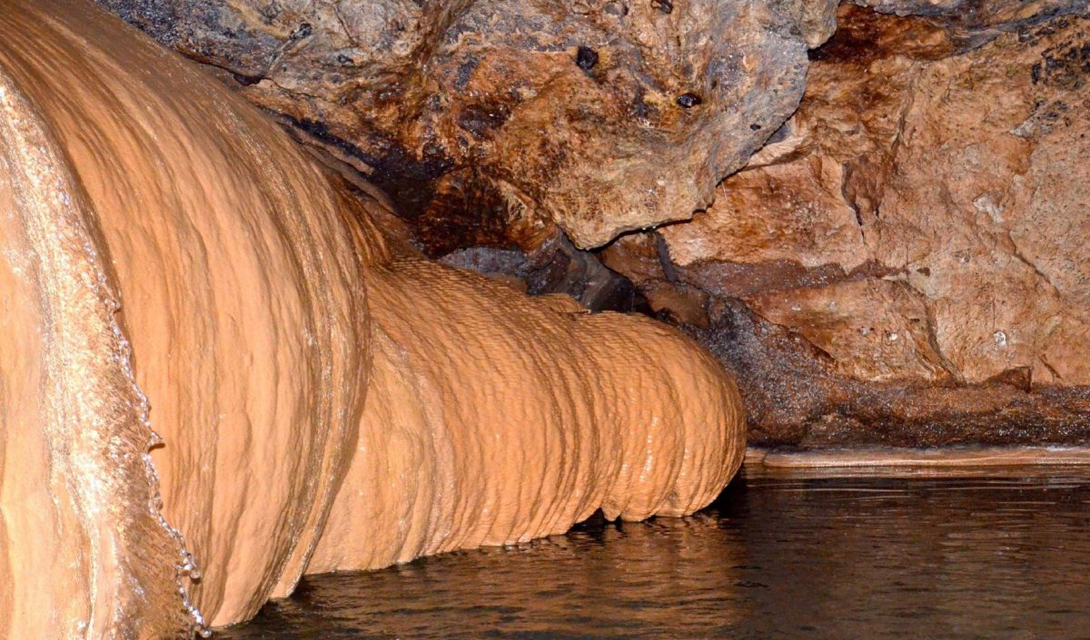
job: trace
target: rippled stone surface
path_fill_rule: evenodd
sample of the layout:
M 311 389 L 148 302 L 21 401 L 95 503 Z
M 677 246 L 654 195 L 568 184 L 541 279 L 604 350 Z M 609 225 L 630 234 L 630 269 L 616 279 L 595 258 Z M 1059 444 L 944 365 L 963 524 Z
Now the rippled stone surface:
M 801 472 L 761 475 L 748 468 L 714 506 L 691 518 L 615 525 L 597 519 L 568 534 L 519 548 L 460 552 L 371 573 L 307 577 L 294 598 L 268 605 L 254 622 L 216 635 L 229 640 L 288 638 L 807 638 L 1082 638 L 1090 626 L 1090 584 L 1084 573 L 1090 558 L 1090 539 L 1085 534 L 1090 521 L 1090 469 L 1052 468 L 1047 472 L 1023 467 L 973 471 L 964 469 L 911 478 L 918 470 L 901 470 L 902 477 L 830 477 Z

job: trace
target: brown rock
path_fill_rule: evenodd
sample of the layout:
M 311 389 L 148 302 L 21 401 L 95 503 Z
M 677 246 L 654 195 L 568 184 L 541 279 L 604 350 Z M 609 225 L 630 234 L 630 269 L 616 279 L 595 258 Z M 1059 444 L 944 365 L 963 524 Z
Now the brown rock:
M 867 258 L 856 214 L 840 193 L 833 192 L 829 187 L 843 183 L 845 167 L 835 159 L 811 155 L 803 160 L 771 165 L 744 171 L 728 180 L 714 206 L 691 223 L 666 226 L 660 231 L 669 248 L 670 259 L 681 268 L 709 262 L 731 262 L 745 264 L 773 264 L 790 261 L 808 271 L 832 264 L 848 272 L 861 265 Z
M 644 287 L 656 281 L 669 279 L 666 273 L 661 253 L 661 238 L 654 232 L 649 233 L 629 234 L 622 236 L 613 242 L 601 252 L 602 261 L 607 267 L 624 274 L 637 286 Z
M 937 60 L 919 59 L 895 49 L 866 61 L 830 59 L 814 65 L 805 103 L 791 123 L 790 151 L 751 166 L 723 183 L 718 204 L 691 224 L 670 226 L 662 231 L 672 258 L 681 268 L 708 262 L 742 263 L 780 273 L 786 260 L 809 272 L 830 265 L 844 277 L 868 263 L 897 276 L 924 304 L 935 339 L 918 343 L 920 362 L 944 361 L 957 381 L 978 383 L 1009 370 L 1029 367 L 1037 383 L 1090 384 L 1079 352 L 1088 347 L 1085 265 L 1083 235 L 1088 229 L 1077 213 L 1090 207 L 1090 194 L 1080 176 L 1090 149 L 1086 136 L 1090 112 L 1090 65 L 1082 60 L 1088 20 L 1062 17 L 1040 28 L 1000 37 L 976 51 Z M 784 305 L 808 308 L 815 286 L 850 291 L 830 283 L 789 282 L 777 299 Z M 879 380 L 885 367 L 874 352 L 870 366 L 851 366 L 866 380 Z M 824 321 L 796 314 L 776 315 L 789 326 L 800 328 Z M 1060 356 L 1056 343 L 1066 344 L 1068 357 Z M 919 311 L 899 314 L 907 324 Z M 889 22 L 898 30 L 898 19 L 862 18 Z M 838 340 L 848 345 L 848 327 Z M 827 292 L 820 295 L 831 300 L 840 294 Z
M 933 339 L 923 296 L 902 282 L 867 278 L 837 282 L 826 287 L 770 292 L 745 298 L 747 305 L 763 318 L 780 326 L 791 327 L 835 362 L 835 372 L 862 380 L 877 382 L 899 381 L 946 382 L 951 377 L 932 343 Z
M 716 182 L 740 167 L 795 109 L 805 84 L 806 50 L 823 42 L 835 28 L 834 0 L 693 0 L 669 3 L 631 0 L 403 1 L 340 2 L 175 0 L 158 4 L 131 0 L 99 1 L 178 51 L 232 72 L 243 95 L 291 125 L 302 139 L 330 150 L 390 190 L 419 231 L 430 256 L 477 244 L 534 246 L 559 223 L 579 248 L 600 246 L 621 232 L 686 218 L 711 202 Z
M 881 441 L 916 444 L 982 441 L 1085 440 L 1090 421 L 1083 412 L 1083 390 L 1090 382 L 1084 354 L 1090 346 L 1086 238 L 1090 207 L 1090 57 L 1090 19 L 1074 16 L 1023 18 L 975 33 L 986 35 L 983 46 L 948 16 L 898 18 L 847 5 L 840 13 L 841 32 L 814 53 L 807 92 L 798 112 L 742 170 L 721 183 L 715 205 L 690 221 L 658 230 L 667 250 L 658 254 L 663 269 L 652 275 L 635 263 L 614 266 L 648 290 L 668 285 L 696 287 L 711 294 L 711 321 L 730 324 L 702 334 L 743 381 L 754 439 L 781 442 Z M 738 314 L 723 298 L 741 298 L 758 316 L 743 322 Z
M 654 233 L 623 235 L 599 253 L 603 263 L 612 270 L 629 278 L 644 296 L 651 311 L 673 322 L 694 325 L 706 328 L 710 325 L 707 311 L 708 293 L 696 287 L 691 287 L 679 282 L 668 260 L 663 261 L 665 248 L 660 237 Z

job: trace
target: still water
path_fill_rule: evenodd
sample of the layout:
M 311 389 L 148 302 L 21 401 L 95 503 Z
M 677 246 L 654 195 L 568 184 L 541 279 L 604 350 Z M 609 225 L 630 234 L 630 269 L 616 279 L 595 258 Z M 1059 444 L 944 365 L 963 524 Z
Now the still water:
M 891 638 L 993 638 L 1007 640 L 1090 638 L 1090 467 L 1021 468 L 918 473 L 900 469 L 898 477 L 872 477 L 864 469 L 846 477 L 814 472 L 745 471 L 710 508 L 690 518 L 618 524 L 595 518 L 567 534 L 519 547 L 453 553 L 371 573 L 306 577 L 292 599 L 267 605 L 253 622 L 216 633 L 222 639 L 508 638 L 515 639 L 613 638 L 780 638 L 865 640 Z

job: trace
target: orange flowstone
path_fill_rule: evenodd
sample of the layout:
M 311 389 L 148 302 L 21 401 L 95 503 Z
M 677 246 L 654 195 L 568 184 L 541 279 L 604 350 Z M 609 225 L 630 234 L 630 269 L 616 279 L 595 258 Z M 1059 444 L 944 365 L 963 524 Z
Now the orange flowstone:
M 360 201 L 350 200 L 278 127 L 187 63 L 90 5 L 71 0 L 6 2 L 0 9 L 0 478 L 0 638 L 185 637 L 200 619 L 217 626 L 247 619 L 269 598 L 289 594 L 303 573 L 380 566 L 450 549 L 514 542 L 563 531 L 595 510 L 627 519 L 692 513 L 712 500 L 737 470 L 744 450 L 744 420 L 736 386 L 710 357 L 680 333 L 644 318 L 612 314 L 587 315 L 556 299 L 531 299 L 472 274 L 390 254 Z

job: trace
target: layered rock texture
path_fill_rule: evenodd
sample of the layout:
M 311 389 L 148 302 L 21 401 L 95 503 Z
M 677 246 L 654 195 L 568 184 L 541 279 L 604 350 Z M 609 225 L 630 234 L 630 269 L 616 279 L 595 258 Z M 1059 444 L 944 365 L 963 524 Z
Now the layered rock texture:
M 578 247 L 600 246 L 621 232 L 686 218 L 712 201 L 714 185 L 745 162 L 796 108 L 804 87 L 808 48 L 821 44 L 833 31 L 836 0 L 423 0 L 324 1 L 215 0 L 99 0 L 104 5 L 172 47 L 196 59 L 229 71 L 242 95 L 280 117 L 305 142 L 320 146 L 388 188 L 432 256 L 473 244 L 533 246 L 558 224 Z
M 0 453 L 0 638 L 182 638 L 207 623 L 226 624 L 250 617 L 268 597 L 288 595 L 304 572 L 377 567 L 444 550 L 520 541 L 561 531 L 600 508 L 612 519 L 687 514 L 712 501 L 739 466 L 746 437 L 738 389 L 713 358 L 677 330 L 636 315 L 588 314 L 568 297 L 529 298 L 476 274 L 396 254 L 373 224 L 385 215 L 377 201 L 352 198 L 277 126 L 197 69 L 91 5 L 71 0 L 28 0 L 0 5 Z

